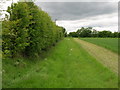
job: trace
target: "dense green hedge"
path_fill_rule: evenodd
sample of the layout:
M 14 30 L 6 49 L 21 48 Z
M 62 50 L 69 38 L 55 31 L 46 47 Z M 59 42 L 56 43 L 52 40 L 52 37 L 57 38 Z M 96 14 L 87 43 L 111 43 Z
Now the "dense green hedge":
M 39 8 L 32 2 L 20 2 L 18 3 L 13 5 L 12 4 L 10 8 L 9 6 L 7 11 L 10 15 L 9 19 L 5 21 L 3 21 L 3 30 L 2 37 L 3 41 L 2 45 L 3 55 L 5 56 L 14 57 L 18 55 L 34 56 L 38 56 L 41 52 L 42 50 L 46 50 L 49 47 L 53 45 L 55 45 L 55 43 L 64 37 L 65 29 L 62 27 L 57 26 L 51 19 L 51 18 L 47 13 L 43 11 Z

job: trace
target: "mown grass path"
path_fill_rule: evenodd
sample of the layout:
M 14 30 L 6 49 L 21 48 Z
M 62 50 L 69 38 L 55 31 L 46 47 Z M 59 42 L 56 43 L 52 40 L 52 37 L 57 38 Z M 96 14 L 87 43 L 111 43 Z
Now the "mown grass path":
M 109 50 L 99 46 L 85 41 L 75 38 L 74 40 L 79 43 L 81 44 L 81 45 L 85 50 L 89 52 L 89 54 L 96 58 L 96 60 L 97 60 L 103 64 L 107 67 L 111 69 L 113 71 L 117 73 L 118 73 L 118 54 L 113 52 Z
M 117 75 L 104 66 L 100 63 L 84 49 L 83 48 L 82 46 L 73 39 L 71 38 L 66 38 L 60 42 L 49 52 L 49 56 L 48 56 L 42 61 L 38 61 L 38 63 L 31 68 L 26 75 L 23 76 L 14 80 L 9 83 L 9 86 L 5 86 L 3 87 L 25 88 L 29 87 L 30 88 L 114 88 L 118 86 L 118 80 Z

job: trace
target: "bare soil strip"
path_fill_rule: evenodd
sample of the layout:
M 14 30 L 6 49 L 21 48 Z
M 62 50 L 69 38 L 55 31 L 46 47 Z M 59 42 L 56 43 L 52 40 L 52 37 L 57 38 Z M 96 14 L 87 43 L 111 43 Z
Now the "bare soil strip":
M 85 41 L 75 38 L 73 39 L 80 44 L 87 52 L 88 50 L 88 53 L 94 57 L 95 59 L 96 57 L 96 61 L 97 60 L 105 66 L 109 68 L 114 72 L 118 73 L 118 55 L 115 53 L 111 51 L 99 46 Z

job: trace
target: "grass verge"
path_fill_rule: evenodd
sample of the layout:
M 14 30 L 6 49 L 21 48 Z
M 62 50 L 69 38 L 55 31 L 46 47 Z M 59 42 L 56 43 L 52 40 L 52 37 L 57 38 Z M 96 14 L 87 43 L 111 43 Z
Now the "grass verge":
M 107 68 L 105 67 L 100 63 L 85 50 L 81 47 L 82 46 L 73 40 L 74 39 L 69 38 L 65 38 L 65 39 L 58 43 L 53 49 L 49 51 L 48 56 L 42 60 L 35 61 L 34 63 L 29 60 L 24 60 L 23 62 L 27 63 L 25 67 L 15 67 L 13 63 L 14 63 L 14 60 L 11 60 L 7 59 L 4 61 L 3 62 L 3 68 L 5 71 L 3 74 L 3 87 L 6 88 L 50 88 L 114 88 L 118 87 L 118 79 L 116 74 L 112 72 Z M 13 77 L 16 76 L 16 78 Z

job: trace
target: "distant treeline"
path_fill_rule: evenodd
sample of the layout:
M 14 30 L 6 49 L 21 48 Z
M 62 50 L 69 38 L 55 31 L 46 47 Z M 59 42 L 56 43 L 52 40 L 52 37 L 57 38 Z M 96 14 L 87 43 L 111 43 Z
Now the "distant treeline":
M 120 32 L 116 32 L 112 33 L 113 32 L 105 30 L 103 31 L 98 31 L 94 29 L 91 28 L 93 27 L 86 27 L 88 28 L 82 27 L 83 28 L 79 29 L 75 32 L 70 32 L 68 35 L 68 36 L 73 37 L 104 37 L 102 38 L 109 37 L 116 38 L 120 37 Z
M 10 15 L 6 15 L 6 20 L 2 22 L 3 27 L 2 32 L 2 46 L 3 56 L 11 57 L 15 57 L 19 55 L 26 56 L 38 56 L 44 50 L 45 50 L 51 46 L 54 46 L 56 43 L 57 42 L 64 37 L 64 35 L 66 32 L 64 28 L 62 27 L 57 26 L 51 19 L 51 18 L 47 13 L 43 11 L 39 8 L 32 2 L 19 2 L 15 4 L 10 5 L 12 6 L 10 7 L 8 7 L 7 11 L 9 14 Z

